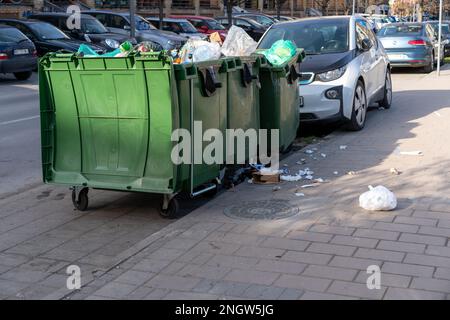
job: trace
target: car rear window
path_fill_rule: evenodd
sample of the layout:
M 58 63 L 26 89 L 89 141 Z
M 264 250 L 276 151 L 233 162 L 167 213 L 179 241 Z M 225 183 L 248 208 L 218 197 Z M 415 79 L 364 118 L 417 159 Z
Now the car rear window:
M 0 28 L 0 42 L 7 43 L 17 43 L 28 39 L 23 33 L 18 30 L 14 28 Z
M 377 35 L 380 36 L 396 36 L 400 37 L 405 36 L 414 36 L 421 35 L 423 30 L 423 26 L 421 25 L 389 25 L 391 26 L 386 26 L 381 29 L 378 33 Z

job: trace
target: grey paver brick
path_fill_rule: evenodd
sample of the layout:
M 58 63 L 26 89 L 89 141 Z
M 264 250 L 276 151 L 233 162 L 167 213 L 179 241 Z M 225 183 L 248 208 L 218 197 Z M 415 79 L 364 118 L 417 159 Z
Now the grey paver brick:
M 267 271 L 283 273 L 292 274 L 300 274 L 305 268 L 307 264 L 287 261 L 273 260 L 265 259 L 261 259 L 254 267 L 254 269 L 263 271 Z
M 151 259 L 143 259 L 131 268 L 134 270 L 142 271 L 147 272 L 152 272 L 156 273 L 160 271 L 165 268 L 165 267 L 171 263 L 171 260 Z
M 176 238 L 169 241 L 165 244 L 164 245 L 165 248 L 175 249 L 182 250 L 187 250 L 191 248 L 197 244 L 198 242 L 198 240 L 194 239 L 183 238 L 179 237 L 181 238 Z
M 360 237 L 373 238 L 383 240 L 397 240 L 399 233 L 397 233 L 399 232 L 368 229 L 357 229 L 353 235 L 356 237 Z
M 404 261 L 405 263 L 420 264 L 418 265 L 433 266 L 446 267 L 450 266 L 450 258 L 448 257 L 443 257 L 427 255 L 408 253 Z
M 107 284 L 95 292 L 94 291 L 94 295 L 99 296 L 110 298 L 121 299 L 125 299 L 127 295 L 128 295 L 137 288 L 135 285 L 131 285 L 123 283 L 113 282 Z
M 371 265 L 376 265 L 380 266 L 382 262 L 381 260 L 366 259 L 362 258 L 348 257 L 336 256 L 330 261 L 329 265 L 332 266 L 347 268 L 352 269 L 363 270 L 367 270 L 367 267 Z
M 426 245 L 425 244 L 413 243 L 406 242 L 394 241 L 381 240 L 378 245 L 376 249 L 382 249 L 395 251 L 404 252 L 419 253 L 423 253 L 425 250 Z
M 30 285 L 30 283 L 15 281 L 0 279 L 0 292 L 2 295 L 9 296 L 14 295 L 23 289 Z
M 450 293 L 450 281 L 445 280 L 441 279 L 423 278 L 413 278 L 410 288 L 417 289 L 422 289 L 430 291 L 436 291 L 446 293 Z
M 436 236 L 450 237 L 450 229 L 448 228 L 442 228 L 427 226 L 421 226 L 418 232 L 418 233 L 423 234 L 435 235 Z
M 282 257 L 282 260 L 293 261 L 308 264 L 326 264 L 331 260 L 332 256 L 333 255 L 308 252 L 287 251 Z
M 320 233 L 314 232 L 302 231 L 294 230 L 296 231 L 291 231 L 287 236 L 287 238 L 309 241 L 320 242 L 329 242 L 333 236 L 332 234 Z
M 400 252 L 383 250 L 375 249 L 359 248 L 354 255 L 354 257 L 358 257 L 371 259 L 384 260 L 391 261 L 395 261 L 399 262 L 402 261 L 405 256 L 405 253 Z
M 377 222 L 374 226 L 373 228 L 375 229 L 391 231 L 415 233 L 419 230 L 419 227 L 415 225 L 407 224 L 395 223 Z
M 26 282 L 30 283 L 37 282 L 49 276 L 49 273 L 44 272 L 40 271 L 36 271 L 25 269 L 19 267 L 19 268 L 12 269 L 0 275 L 1 280 L 2 279 L 21 282 Z
M 408 288 L 411 282 L 412 277 L 403 275 L 394 274 L 390 274 L 383 272 L 381 274 L 381 286 L 384 287 L 397 287 Z M 367 283 L 368 277 L 372 274 L 369 274 L 365 271 L 360 271 L 360 272 L 356 278 L 354 282 Z
M 145 285 L 150 287 L 157 288 L 177 290 L 188 291 L 195 287 L 199 283 L 200 279 L 192 277 L 189 278 L 173 275 L 158 274 L 148 281 Z
M 215 300 L 219 297 L 216 295 L 193 292 L 179 291 L 173 290 L 163 297 L 163 299 L 172 300 Z
M 133 270 L 128 270 L 114 280 L 116 282 L 128 284 L 133 285 L 142 285 L 155 275 L 156 274 L 148 272 Z
M 126 297 L 127 300 L 141 300 L 148 296 L 149 294 L 153 289 L 149 287 L 142 286 L 140 287 L 128 294 Z
M 441 237 L 426 235 L 416 234 L 402 233 L 399 239 L 399 241 L 409 242 L 426 244 L 437 245 L 443 245 L 447 242 L 445 237 Z
M 337 280 L 332 283 L 330 287 L 327 291 L 327 293 L 332 293 L 342 295 L 371 299 L 381 299 L 386 289 L 382 287 L 379 289 L 368 289 L 367 285 L 353 282 L 341 281 Z
M 413 217 L 425 218 L 432 219 L 450 219 L 450 215 L 449 213 L 441 212 L 425 211 L 421 210 L 417 210 L 413 213 Z
M 273 237 L 267 237 L 260 245 L 261 247 L 274 248 L 289 250 L 300 251 L 304 251 L 309 244 L 309 242 L 307 241 L 290 239 Z
M 315 278 L 306 276 L 288 275 L 283 274 L 277 281 L 275 281 L 274 285 L 279 287 L 290 288 L 305 290 L 321 291 L 325 291 L 332 281 L 328 279 L 319 278 Z
M 341 295 L 336 294 L 324 293 L 309 291 L 304 294 L 301 298 L 301 300 L 359 300 L 359 298 L 357 297 L 353 297 Z
M 426 250 L 425 251 L 426 254 L 440 256 L 446 257 L 450 257 L 450 247 L 438 246 L 428 245 Z
M 214 279 L 218 280 L 223 278 L 229 271 L 230 273 L 231 268 L 227 267 L 208 266 L 206 265 L 201 266 L 195 265 L 187 265 L 183 268 L 176 274 L 183 277 L 193 277 L 209 279 Z
M 255 284 L 270 285 L 279 277 L 279 273 L 262 271 L 250 270 L 233 270 L 225 276 L 224 280 L 229 281 L 249 283 Z
M 359 247 L 375 248 L 375 247 L 379 241 L 378 239 L 363 238 L 351 236 L 336 235 L 333 238 L 329 243 L 344 245 Z
M 450 268 L 437 267 L 435 272 L 434 277 L 437 278 L 450 280 Z
M 322 225 L 313 225 L 309 230 L 309 231 L 316 232 L 332 234 L 337 235 L 350 235 L 354 232 L 355 228 L 351 227 L 334 226 Z
M 195 246 L 189 251 L 191 252 L 195 252 L 219 254 L 232 254 L 239 249 L 240 245 L 238 244 L 226 243 L 217 241 L 210 241 L 204 240 Z
M 219 280 L 220 281 L 214 280 L 203 280 L 194 287 L 193 291 L 200 292 L 215 294 L 222 296 L 242 297 L 244 292 L 252 284 L 246 283 L 229 281 Z
M 285 250 L 281 249 L 269 248 L 265 248 L 250 246 L 242 246 L 242 247 L 234 253 L 239 256 L 251 257 L 260 258 L 275 259 L 281 257 L 285 252 Z
M 303 275 L 315 277 L 333 279 L 342 280 L 346 280 L 351 281 L 357 275 L 357 270 L 343 268 L 326 266 L 313 265 L 309 265 L 302 274 Z
M 356 247 L 340 245 L 321 243 L 313 243 L 308 247 L 307 251 L 310 252 L 322 253 L 329 254 L 333 254 L 345 256 L 352 256 L 354 252 L 355 252 L 357 248 Z
M 388 288 L 384 299 L 389 300 L 436 300 L 445 299 L 445 295 L 441 293 L 436 292 L 432 292 L 421 290 L 410 289 L 400 288 Z
M 304 291 L 303 290 L 288 288 L 286 288 L 279 297 L 278 299 L 283 300 L 296 300 L 300 298 L 304 293 Z
M 216 241 L 220 242 L 231 243 L 241 245 L 239 244 L 252 245 L 257 245 L 263 241 L 265 237 L 261 236 L 248 234 L 227 232 L 221 232 L 215 231 L 208 235 L 206 240 L 211 241 Z
M 432 219 L 413 217 L 397 216 L 394 221 L 396 223 L 400 223 L 405 224 L 429 226 L 434 226 L 437 224 L 437 220 L 436 219 Z
M 387 273 L 406 275 L 421 277 L 431 277 L 434 271 L 433 267 L 402 263 L 390 262 L 385 262 L 382 267 L 381 270 L 382 273 L 386 272 Z
M 219 267 L 228 267 L 244 269 L 249 269 L 254 268 L 254 267 L 258 261 L 258 258 L 249 257 L 245 257 L 229 255 L 215 255 L 205 264 Z
M 244 291 L 243 295 L 244 297 L 254 299 L 260 299 L 265 300 L 269 299 L 271 300 L 278 299 L 281 295 L 285 289 L 277 287 L 260 285 L 251 285 Z
M 174 260 L 183 254 L 184 252 L 183 250 L 167 248 L 161 248 L 151 253 L 146 257 L 149 259 L 153 259 L 170 260 Z
M 145 296 L 144 300 L 152 300 L 161 299 L 165 297 L 170 291 L 169 289 L 155 288 L 157 289 L 152 289 L 152 290 L 149 294 Z
M 438 220 L 438 227 L 441 228 L 450 228 L 450 219 L 442 219 Z

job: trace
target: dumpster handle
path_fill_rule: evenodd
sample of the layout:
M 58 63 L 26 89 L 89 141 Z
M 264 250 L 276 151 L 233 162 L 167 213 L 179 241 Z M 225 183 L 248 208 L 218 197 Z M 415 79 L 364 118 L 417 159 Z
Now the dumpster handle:
M 221 88 L 222 87 L 222 83 L 218 80 L 216 76 L 216 72 L 212 66 L 204 69 L 199 69 L 200 81 L 201 79 L 202 84 L 201 89 L 202 87 L 202 92 L 204 96 L 208 97 L 212 96 L 215 92 L 217 88 Z
M 258 78 L 256 75 L 252 75 L 252 73 L 249 65 L 247 64 L 249 63 L 244 63 L 243 66 L 242 70 L 241 68 L 242 84 L 245 88 L 246 87 L 255 79 L 259 79 Z

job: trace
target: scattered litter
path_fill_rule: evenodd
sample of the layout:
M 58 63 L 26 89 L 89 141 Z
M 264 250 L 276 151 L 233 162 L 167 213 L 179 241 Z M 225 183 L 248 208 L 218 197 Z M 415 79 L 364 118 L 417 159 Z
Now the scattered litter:
M 284 167 L 288 167 L 288 164 L 283 164 Z
M 434 114 L 435 114 L 439 117 L 443 117 L 442 116 L 439 112 L 435 111 Z
M 315 157 L 312 157 L 314 161 L 315 160 L 319 160 Z
M 349 175 L 356 175 L 356 172 L 354 171 L 350 171 L 346 173 Z
M 298 181 L 302 179 L 302 176 L 297 174 L 298 175 L 281 175 L 280 178 L 282 181 L 290 181 L 288 182 Z
M 272 190 L 272 191 L 276 192 L 274 191 L 277 191 L 281 190 L 281 187 L 279 186 L 274 186 Z
M 326 158 L 326 154 L 322 153 L 321 152 L 321 156 L 324 158 Z
M 295 195 L 299 197 L 301 196 L 305 196 L 305 194 L 300 192 L 295 192 Z
M 334 171 L 333 173 L 334 175 L 338 175 L 340 173 L 338 171 Z
M 374 211 L 387 211 L 395 209 L 397 205 L 397 200 L 395 195 L 390 190 L 383 186 L 379 186 L 375 187 L 369 186 L 369 190 L 360 195 L 359 200 L 359 206 L 367 210 Z
M 305 184 L 307 185 L 302 185 L 301 188 L 309 188 L 317 186 L 314 184 Z
M 253 182 L 253 179 L 251 178 L 246 181 L 250 184 L 254 183 Z
M 312 154 L 315 152 L 312 150 L 308 149 L 304 151 L 306 152 L 304 153 L 308 154 Z
M 419 156 L 423 156 L 423 152 L 418 150 L 416 151 L 401 151 L 400 154 L 403 155 Z
M 394 175 L 399 175 L 400 174 L 400 170 L 399 172 L 396 168 L 390 168 L 390 173 Z
M 311 149 L 314 151 L 318 151 L 318 149 L 319 148 L 315 147 Z
M 292 59 L 296 54 L 297 47 L 292 41 L 288 40 L 279 40 L 274 42 L 270 49 L 262 51 L 262 53 L 267 59 L 270 64 L 277 66 L 282 65 L 286 62 Z M 231 29 L 228 33 L 227 38 L 229 37 Z
M 339 149 L 342 150 L 346 150 L 347 149 L 347 145 L 340 145 Z
M 383 107 L 379 107 L 378 110 L 385 110 L 385 108 Z
M 278 172 L 269 174 L 270 173 L 263 174 L 260 172 L 255 172 L 253 173 L 252 174 L 252 183 L 257 184 L 268 184 L 279 183 L 280 181 L 280 175 Z
M 236 26 L 232 26 L 228 31 L 227 36 L 222 46 L 221 51 L 223 55 L 228 56 L 248 56 L 252 54 L 256 50 L 257 46 L 257 42 L 256 42 L 241 28 Z
M 314 182 L 319 183 L 323 183 L 326 181 L 322 178 L 318 178 L 314 180 Z

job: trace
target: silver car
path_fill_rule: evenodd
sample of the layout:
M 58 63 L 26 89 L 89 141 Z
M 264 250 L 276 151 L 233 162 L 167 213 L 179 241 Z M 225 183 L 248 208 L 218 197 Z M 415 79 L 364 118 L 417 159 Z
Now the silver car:
M 300 48 L 304 48 L 306 57 L 300 65 L 301 74 L 300 83 L 300 121 L 346 120 L 349 130 L 361 130 L 365 124 L 367 109 L 370 104 L 376 103 L 385 108 L 390 108 L 392 99 L 392 86 L 389 60 L 382 45 L 371 30 L 367 27 L 370 23 L 361 16 L 337 16 L 328 17 L 309 18 L 275 24 L 266 33 L 260 41 L 258 47 L 262 49 L 269 49 L 274 42 L 280 39 L 292 40 Z

